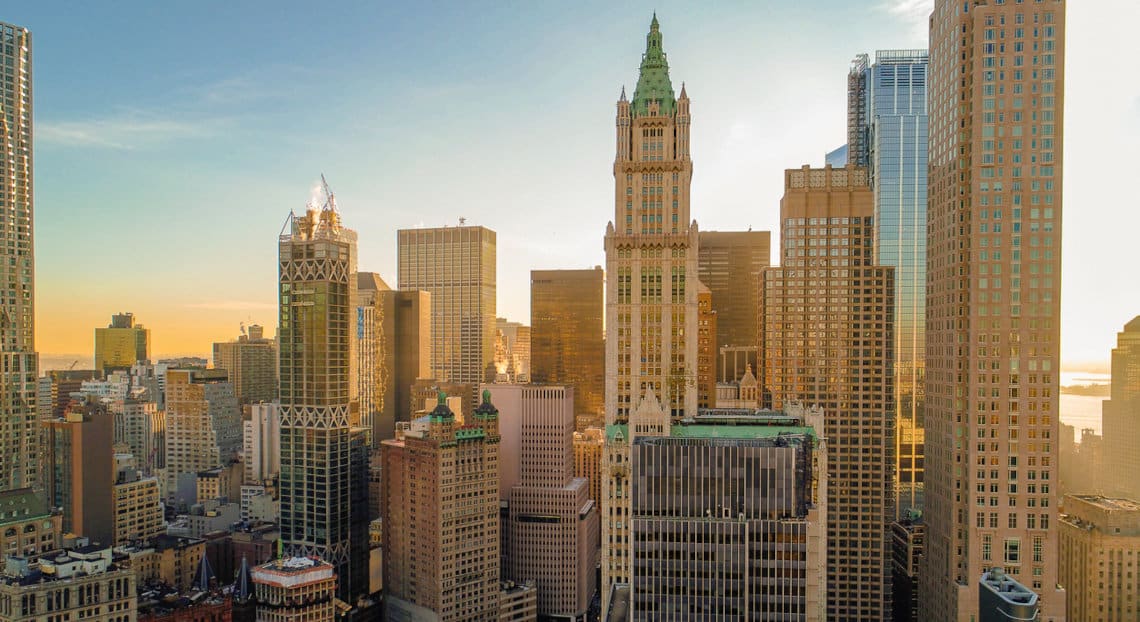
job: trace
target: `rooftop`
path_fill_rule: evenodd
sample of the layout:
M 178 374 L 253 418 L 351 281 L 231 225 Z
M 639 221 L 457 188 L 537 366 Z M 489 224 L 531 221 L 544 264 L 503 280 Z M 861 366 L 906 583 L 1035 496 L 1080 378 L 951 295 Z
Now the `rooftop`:
M 1100 509 L 1108 511 L 1129 512 L 1133 512 L 1140 511 L 1140 503 L 1128 499 L 1120 498 L 1113 498 L 1096 495 L 1069 495 L 1075 498 L 1090 504 Z
M 979 587 L 986 589 L 995 594 L 1004 601 L 1013 604 L 1031 606 L 1037 602 L 1038 595 L 1007 575 L 999 568 L 994 568 L 982 574 Z

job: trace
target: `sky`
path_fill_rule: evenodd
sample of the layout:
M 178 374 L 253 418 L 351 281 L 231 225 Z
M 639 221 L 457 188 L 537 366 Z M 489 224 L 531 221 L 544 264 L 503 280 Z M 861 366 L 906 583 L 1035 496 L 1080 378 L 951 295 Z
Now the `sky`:
M 585 268 L 603 264 L 604 227 L 613 217 L 614 106 L 623 85 L 632 93 L 650 19 L 656 9 L 676 90 L 684 82 L 692 102 L 694 171 L 691 211 L 702 230 L 777 230 L 784 169 L 823 164 L 824 153 L 845 142 L 846 72 L 854 55 L 879 49 L 924 48 L 931 0 L 689 2 L 339 2 L 323 8 L 308 2 L 6 2 L 0 19 L 32 30 L 35 121 L 37 348 L 43 356 L 92 357 L 94 328 L 127 310 L 152 331 L 152 355 L 208 355 L 212 342 L 236 337 L 241 322 L 276 326 L 276 239 L 291 209 L 302 212 L 323 172 L 336 194 L 344 222 L 359 233 L 359 265 L 395 285 L 396 230 L 469 222 L 498 232 L 498 315 L 528 323 L 530 269 Z M 1068 1 L 1061 357 L 1066 364 L 1106 361 L 1123 324 L 1140 313 L 1140 209 L 1124 181 L 1135 175 L 1134 155 L 1140 132 L 1140 83 L 1122 70 L 1140 7 L 1131 0 Z

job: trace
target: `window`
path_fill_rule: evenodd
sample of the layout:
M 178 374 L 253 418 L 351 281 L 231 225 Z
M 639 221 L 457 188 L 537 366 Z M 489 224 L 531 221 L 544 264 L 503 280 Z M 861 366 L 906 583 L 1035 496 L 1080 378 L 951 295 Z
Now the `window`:
M 1007 538 L 1004 542 L 1004 559 L 1006 563 L 1020 563 L 1020 540 L 1017 538 Z

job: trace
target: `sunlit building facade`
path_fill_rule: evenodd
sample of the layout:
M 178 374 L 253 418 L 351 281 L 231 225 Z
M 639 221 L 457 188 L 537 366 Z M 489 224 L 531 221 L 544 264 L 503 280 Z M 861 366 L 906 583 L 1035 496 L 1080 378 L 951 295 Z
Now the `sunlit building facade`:
M 280 427 L 280 479 L 281 534 L 287 554 L 299 557 L 316 556 L 332 565 L 338 578 L 337 594 L 344 602 L 355 602 L 355 597 L 368 591 L 367 542 L 351 543 L 352 519 L 351 394 L 356 362 L 354 333 L 357 253 L 356 232 L 343 226 L 332 193 L 326 190 L 326 201 L 320 208 L 311 204 L 303 216 L 293 216 L 279 242 Z
M 595 424 L 601 424 L 604 418 L 605 352 L 603 317 L 604 273 L 600 266 L 585 270 L 531 270 L 531 381 L 538 383 L 568 384 L 575 387 L 576 414 L 586 416 Z
M 894 518 L 895 414 L 893 382 L 894 269 L 873 263 L 874 204 L 865 169 L 804 168 L 785 171 L 785 192 L 781 202 L 781 266 L 763 269 L 759 301 L 761 319 L 758 380 L 762 390 L 762 406 L 778 409 L 795 400 L 824 408 L 823 434 L 829 443 L 828 534 L 828 620 L 880 620 L 890 615 L 890 583 L 888 523 Z
M 919 619 L 935 622 L 977 620 L 979 613 L 977 578 L 994 566 L 1039 595 L 1042 622 L 1065 619 L 1065 590 L 1058 587 L 1057 554 L 1059 372 L 1065 1 L 936 0 L 930 22 L 929 118 L 925 412 L 924 518 L 929 528 L 919 582 Z M 1039 541 L 1040 555 L 1030 555 Z
M 0 108 L 3 112 L 0 122 L 0 207 L 5 225 L 0 232 L 3 239 L 0 279 L 0 309 L 5 319 L 0 336 L 0 358 L 3 362 L 0 378 L 0 443 L 5 448 L 0 453 L 0 491 L 39 485 L 38 454 L 39 433 L 36 407 L 37 357 L 34 340 L 33 167 L 31 37 L 27 28 L 0 22 Z

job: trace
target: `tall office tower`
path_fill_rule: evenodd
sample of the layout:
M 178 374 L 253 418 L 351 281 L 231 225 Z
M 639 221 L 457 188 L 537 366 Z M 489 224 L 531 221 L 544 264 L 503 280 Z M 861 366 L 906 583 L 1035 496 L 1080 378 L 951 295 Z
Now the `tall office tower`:
M 1064 511 L 1059 520 L 1059 579 L 1067 593 L 1066 620 L 1099 620 L 1109 622 L 1135 621 L 1140 613 L 1140 585 L 1135 577 L 1136 561 L 1140 556 L 1140 504 L 1130 500 L 1087 495 L 1065 495 Z
M 309 557 L 292 557 L 269 562 L 253 569 L 250 573 L 255 592 L 257 622 L 333 622 L 337 617 L 335 598 L 338 592 L 338 578 L 334 566 L 322 560 Z
M 928 526 L 927 553 L 920 571 L 920 618 L 931 621 L 968 620 L 978 614 L 976 581 L 985 567 L 1003 565 L 1041 597 L 1042 621 L 1064 619 L 1065 595 L 1057 586 L 1057 490 L 1042 486 L 1058 479 L 1054 442 L 1058 437 L 1064 33 L 1064 1 L 1018 2 L 936 0 L 930 22 L 928 235 L 925 438 L 926 442 L 924 518 Z M 1040 562 L 1020 554 L 1036 537 L 1045 537 Z M 984 559 L 987 542 L 994 554 L 991 560 Z
M 358 568 L 351 547 L 367 545 L 350 541 L 352 517 L 352 465 L 350 409 L 356 361 L 355 320 L 357 233 L 343 226 L 333 193 L 325 187 L 325 203 L 319 208 L 311 203 L 303 216 L 291 216 L 288 231 L 279 236 L 280 433 L 280 475 L 281 535 L 288 555 L 317 556 L 333 565 L 339 580 L 336 594 L 344 601 L 352 604 L 359 595 L 353 588 L 367 582 L 367 568 Z
M 100 375 L 105 376 L 116 370 L 128 371 L 135 363 L 148 361 L 150 357 L 150 331 L 140 324 L 136 324 L 133 313 L 120 313 L 112 316 L 112 321 L 106 328 L 95 328 L 95 369 Z
M 243 414 L 243 453 L 246 484 L 254 484 L 276 478 L 280 471 L 281 453 L 280 449 L 281 429 L 280 405 L 274 403 L 246 405 Z
M 34 341 L 33 173 L 31 35 L 26 28 L 0 22 L 0 111 L 4 112 L 0 118 L 0 209 L 3 213 L 3 271 L 0 277 L 0 313 L 5 317 L 0 335 L 0 359 L 4 360 L 0 379 L 0 448 L 0 491 L 39 485 L 38 461 L 39 425 L 36 408 L 37 357 Z
M 866 169 L 871 146 L 871 138 L 868 133 L 870 122 L 867 103 L 868 96 L 869 60 L 866 55 L 856 55 L 848 75 L 847 104 L 847 142 L 845 146 L 835 150 L 827 155 L 827 160 L 843 160 L 842 165 Z
M 822 406 L 825 412 L 823 432 L 829 443 L 828 554 L 828 620 L 880 620 L 890 616 L 890 574 L 888 525 L 894 518 L 894 425 L 893 356 L 894 268 L 875 265 L 872 257 L 874 222 L 873 198 L 864 169 L 813 169 L 806 167 L 785 172 L 785 193 L 780 203 L 782 266 L 763 269 L 759 301 L 761 324 L 758 377 L 765 406 L 778 408 L 792 400 Z
M 697 411 L 698 259 L 698 226 L 690 218 L 690 104 L 684 85 L 675 99 L 657 18 L 653 16 L 632 101 L 626 99 L 624 88 L 616 106 L 615 217 L 607 226 L 605 240 L 607 284 L 606 303 L 605 423 L 625 424 L 638 412 L 655 413 L 662 408 L 667 420 L 678 420 Z M 619 466 L 611 460 L 621 456 L 606 449 L 603 456 L 602 592 L 606 605 L 613 584 L 630 584 L 629 498 L 620 494 L 623 478 Z M 637 432 L 662 434 L 659 421 Z
M 109 546 L 113 543 L 113 506 L 112 485 L 114 481 L 113 439 L 113 419 L 101 405 L 74 402 L 62 418 L 45 422 L 45 487 L 50 506 L 63 509 L 63 530 L 87 537 L 93 542 Z
M 167 372 L 166 451 L 166 475 L 165 490 L 168 498 L 179 496 L 187 498 L 196 497 L 190 491 L 195 474 L 221 465 L 237 455 L 242 446 L 241 412 L 231 385 L 224 370 L 188 370 L 174 369 Z M 183 493 L 175 495 L 181 487 Z
M 716 375 L 715 371 L 717 358 L 716 335 L 719 321 L 718 312 L 714 309 L 712 292 L 702 282 L 698 282 L 698 326 L 697 369 L 696 380 L 698 396 L 698 408 L 708 408 L 714 406 L 716 399 Z
M 585 618 L 596 587 L 595 575 L 599 524 L 597 503 L 589 497 L 589 480 L 574 475 L 574 391 L 572 387 L 553 385 L 496 385 L 485 385 L 494 402 L 500 405 L 499 427 L 501 436 L 506 436 L 508 426 L 515 427 L 520 437 L 519 458 L 513 467 L 518 469 L 517 482 L 507 491 L 508 519 L 500 528 L 506 536 L 504 577 L 516 582 L 533 581 L 538 590 L 538 614 L 544 618 L 581 620 Z M 518 409 L 507 415 L 507 407 Z
M 859 55 L 851 67 L 848 87 L 862 89 L 863 93 L 849 93 L 849 104 L 862 106 L 863 110 L 849 111 L 848 120 L 863 127 L 849 127 L 849 136 L 859 136 L 859 152 L 848 151 L 852 162 L 867 168 L 874 194 L 875 216 L 874 256 L 877 264 L 895 267 L 895 383 L 898 426 L 920 431 L 923 425 L 923 380 L 925 353 L 927 162 L 928 142 L 927 84 L 928 56 L 927 50 L 883 50 L 876 52 L 873 65 L 867 55 Z M 899 517 L 907 508 L 921 508 L 922 484 L 921 453 L 915 453 L 916 446 L 902 446 L 901 440 L 895 451 L 899 462 L 896 506 Z
M 481 404 L 476 408 L 469 425 L 458 426 L 442 392 L 433 412 L 414 421 L 402 437 L 381 442 L 383 461 L 383 582 L 389 619 L 432 619 L 441 622 L 464 621 L 497 622 L 499 614 L 500 542 L 499 532 L 498 413 L 486 391 Z
M 466 226 L 402 230 L 398 230 L 398 289 L 427 291 L 431 294 L 432 340 L 431 368 L 436 378 L 444 381 L 476 385 L 493 378 L 493 341 L 496 312 L 496 232 L 481 226 Z
M 356 373 L 352 379 L 352 394 L 358 402 L 359 420 L 352 423 L 368 429 L 370 445 L 374 438 L 379 438 L 378 431 L 380 413 L 384 408 L 385 401 L 390 398 L 386 393 L 392 371 L 389 366 L 390 360 L 387 354 L 390 346 L 386 338 L 386 321 L 382 295 L 390 289 L 378 274 L 369 272 L 358 272 L 356 294 L 353 304 L 355 308 L 356 354 Z
M 1140 499 L 1140 482 L 1136 476 L 1140 471 L 1140 315 L 1125 324 L 1123 331 L 1118 333 L 1117 347 L 1113 349 L 1111 356 L 1111 377 L 1110 398 L 1102 402 L 1102 418 L 1105 450 L 1104 462 L 1112 467 L 1097 474 L 1096 479 L 1107 479 L 1106 488 L 1117 495 L 1132 499 Z M 1082 434 L 1081 451 L 1085 452 L 1084 442 L 1086 437 Z
M 756 305 L 756 297 L 761 269 L 771 264 L 771 233 L 766 231 L 701 231 L 699 235 L 699 249 L 698 268 L 700 281 L 712 291 L 712 308 L 717 314 L 715 353 L 726 347 L 756 347 L 758 320 Z M 749 351 L 745 358 L 717 360 L 716 377 L 722 381 L 738 380 L 748 364 L 756 368 L 755 351 Z
M 807 418 L 823 414 L 817 409 L 806 415 L 802 408 L 788 407 L 801 416 L 769 411 L 709 410 L 672 426 L 668 436 L 646 436 L 633 439 L 630 458 L 633 534 L 633 578 L 630 619 L 635 621 L 696 619 L 723 620 L 824 620 L 827 589 L 825 579 L 827 560 L 825 525 L 827 509 L 826 445 Z
M 531 270 L 531 380 L 536 383 L 568 384 L 574 386 L 577 413 L 596 425 L 604 423 L 605 334 L 603 327 L 604 301 L 604 274 L 601 266 L 586 270 Z
M 225 342 L 214 342 L 213 347 L 213 368 L 226 370 L 238 400 L 241 405 L 272 401 L 276 398 L 278 389 L 276 340 L 265 338 L 261 326 L 255 324 L 248 327 L 248 334 L 244 327 L 240 336 L 235 341 Z
M 360 403 L 361 425 L 372 430 L 371 444 L 377 447 L 380 440 L 394 438 L 396 421 L 408 421 L 413 408 L 411 390 L 417 379 L 430 377 L 431 335 L 431 295 L 422 291 L 394 291 L 375 273 L 359 272 L 356 306 L 357 319 L 356 328 L 358 342 L 356 388 L 354 392 Z

